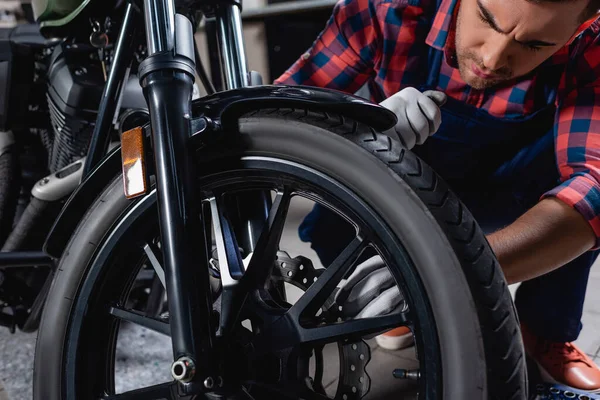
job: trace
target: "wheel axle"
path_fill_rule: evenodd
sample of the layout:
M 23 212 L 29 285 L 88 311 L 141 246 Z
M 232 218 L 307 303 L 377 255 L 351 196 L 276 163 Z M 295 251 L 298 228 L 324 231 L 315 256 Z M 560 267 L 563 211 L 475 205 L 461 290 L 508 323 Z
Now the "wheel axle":
M 193 378 L 195 374 L 195 366 L 194 361 L 187 357 L 182 357 L 178 360 L 172 364 L 171 372 L 174 379 L 181 382 L 186 383 L 190 382 Z

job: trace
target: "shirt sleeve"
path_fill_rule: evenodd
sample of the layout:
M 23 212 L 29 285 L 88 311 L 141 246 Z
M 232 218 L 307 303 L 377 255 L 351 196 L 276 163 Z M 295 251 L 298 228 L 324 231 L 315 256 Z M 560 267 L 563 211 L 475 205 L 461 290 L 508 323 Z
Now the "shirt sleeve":
M 370 78 L 378 72 L 390 79 L 394 73 L 401 74 L 408 58 L 408 52 L 414 42 L 418 19 L 423 13 L 422 7 L 409 4 L 419 3 L 414 0 L 340 0 L 335 6 L 331 17 L 309 50 L 302 55 L 282 76 L 275 80 L 275 84 L 305 85 L 329 88 L 354 93 Z M 394 65 L 398 72 L 386 70 L 391 59 Z
M 596 235 L 596 242 L 595 249 L 600 248 L 600 48 L 594 45 L 580 57 L 573 75 L 566 75 L 566 81 L 570 81 L 573 85 L 558 102 L 557 120 L 555 126 L 555 145 L 557 165 L 560 174 L 561 182 L 557 187 L 544 194 L 541 198 L 556 197 L 575 209 L 587 220 Z

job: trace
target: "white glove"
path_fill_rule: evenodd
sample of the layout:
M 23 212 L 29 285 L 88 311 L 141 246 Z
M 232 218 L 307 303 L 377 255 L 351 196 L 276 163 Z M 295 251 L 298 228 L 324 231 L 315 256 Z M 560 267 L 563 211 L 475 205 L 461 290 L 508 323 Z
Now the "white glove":
M 380 103 L 380 105 L 390 110 L 396 114 L 398 121 L 394 129 L 400 140 L 406 148 L 410 150 L 417 144 L 422 145 L 428 137 L 432 135 L 438 130 L 441 123 L 441 113 L 440 108 L 445 102 L 447 97 L 445 93 L 438 91 L 426 91 L 422 93 L 418 90 L 412 87 L 408 87 L 396 93 Z
M 380 256 L 373 256 L 357 266 L 354 272 L 344 281 L 340 283 L 338 292 L 335 295 L 335 301 L 338 306 L 341 306 L 341 313 L 344 317 L 357 318 L 367 318 L 386 315 L 401 309 L 404 307 L 404 298 L 397 286 L 395 280 L 392 276 L 387 266 Z

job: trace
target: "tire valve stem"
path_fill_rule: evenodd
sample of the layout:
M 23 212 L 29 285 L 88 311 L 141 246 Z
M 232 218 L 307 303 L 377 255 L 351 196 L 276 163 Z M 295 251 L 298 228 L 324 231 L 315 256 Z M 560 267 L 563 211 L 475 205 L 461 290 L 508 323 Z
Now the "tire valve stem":
M 400 379 L 415 380 L 419 380 L 420 378 L 420 370 L 418 369 L 414 370 L 398 369 L 394 369 L 393 374 L 394 378 Z

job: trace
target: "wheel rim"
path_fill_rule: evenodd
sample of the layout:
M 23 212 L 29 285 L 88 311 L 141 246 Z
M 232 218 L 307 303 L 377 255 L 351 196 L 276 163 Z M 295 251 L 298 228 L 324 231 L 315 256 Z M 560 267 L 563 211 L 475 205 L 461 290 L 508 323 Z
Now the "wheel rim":
M 292 305 L 283 305 L 268 292 L 252 290 L 244 304 L 243 316 L 252 323 L 252 331 L 236 325 L 229 334 L 223 334 L 222 342 L 229 345 L 230 352 L 224 354 L 224 366 L 212 385 L 216 388 L 224 382 L 223 390 L 233 391 L 242 398 L 335 398 L 323 388 L 323 348 L 328 343 L 336 343 L 339 349 L 340 365 L 350 366 L 345 375 L 341 372 L 335 394 L 336 399 L 361 399 L 368 391 L 372 378 L 362 372 L 369 361 L 369 346 L 361 338 L 401 325 L 409 326 L 414 333 L 421 377 L 418 384 L 419 398 L 436 398 L 440 390 L 439 353 L 433 318 L 415 269 L 401 245 L 388 228 L 359 198 L 334 180 L 305 166 L 278 159 L 259 157 L 247 157 L 242 160 L 240 169 L 207 175 L 201 179 L 204 216 L 218 217 L 222 205 L 217 194 L 252 189 L 273 189 L 277 190 L 270 216 L 272 225 L 281 225 L 292 198 L 301 196 L 335 208 L 352 221 L 358 233 L 348 244 L 333 264 L 318 271 L 307 265 L 286 278 L 289 269 L 277 264 L 273 272 L 282 281 L 304 289 L 304 294 Z M 168 335 L 168 321 L 149 317 L 125 306 L 141 265 L 160 266 L 160 252 L 153 240 L 158 232 L 154 192 L 132 205 L 104 242 L 92 264 L 75 302 L 66 353 L 66 391 L 71 397 L 85 389 L 87 397 L 116 399 L 159 398 L 178 398 L 174 383 L 165 383 L 116 395 L 114 373 L 116 344 L 120 322 L 127 321 Z M 373 318 L 338 321 L 334 309 L 322 310 L 334 287 L 357 259 L 367 249 L 378 253 L 387 262 L 406 300 L 407 308 L 402 313 Z M 231 360 L 239 359 L 239 354 L 243 354 L 245 367 L 232 374 Z M 293 371 L 278 371 L 275 375 L 267 368 L 274 365 L 294 365 Z M 320 312 L 320 319 L 314 316 Z

